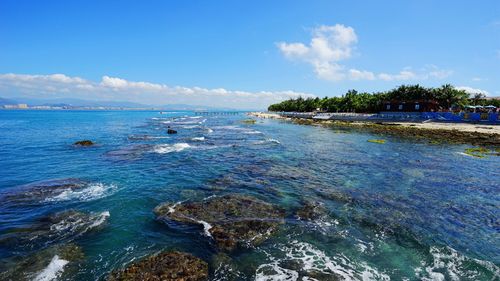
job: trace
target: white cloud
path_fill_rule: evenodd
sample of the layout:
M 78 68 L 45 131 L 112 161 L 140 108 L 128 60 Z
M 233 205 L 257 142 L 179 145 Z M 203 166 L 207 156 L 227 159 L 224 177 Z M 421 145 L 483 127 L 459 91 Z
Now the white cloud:
M 471 95 L 478 94 L 485 94 L 483 95 L 488 96 L 491 94 L 488 91 L 476 88 L 474 88 L 467 86 L 458 86 L 460 87 L 455 87 L 456 89 L 465 91 L 467 93 Z
M 75 77 L 70 77 L 63 74 L 42 75 L 10 74 L 0 74 L 0 86 L 2 97 L 7 94 L 11 97 L 54 98 L 76 98 L 98 100 L 105 100 L 128 101 L 151 105 L 182 104 L 189 104 L 201 106 L 213 106 L 239 108 L 264 108 L 271 104 L 290 98 L 303 97 L 316 97 L 311 94 L 292 91 L 262 91 L 258 92 L 236 91 L 220 88 L 210 89 L 198 87 L 184 87 L 178 86 L 170 87 L 164 84 L 145 82 L 137 82 L 115 77 L 103 76 L 101 80 L 97 82 Z
M 371 80 L 398 81 L 415 80 L 438 79 L 445 79 L 451 75 L 452 71 L 440 69 L 432 64 L 418 72 L 405 69 L 395 74 L 381 73 L 377 74 L 371 71 L 354 69 L 347 69 L 342 63 L 352 57 L 358 41 L 354 28 L 340 24 L 331 26 L 322 25 L 312 30 L 312 37 L 308 45 L 298 42 L 289 43 L 285 42 L 281 42 L 277 43 L 277 47 L 286 58 L 307 63 L 312 66 L 316 75 L 320 79 L 334 81 L 338 81 L 346 79 L 355 80 Z
M 349 77 L 353 80 L 375 80 L 376 78 L 375 74 L 373 72 L 357 70 L 355 69 L 350 69 L 349 72 Z
M 357 41 L 357 36 L 353 28 L 339 24 L 332 26 L 326 26 L 324 25 L 314 29 L 312 33 L 312 38 L 308 46 L 301 43 L 294 43 L 278 42 L 277 46 L 284 56 L 290 59 L 301 61 L 311 64 L 314 68 L 315 72 L 319 78 L 327 80 L 342 80 L 347 76 L 343 72 L 343 67 L 338 64 L 338 62 L 352 57 L 353 46 Z
M 478 77 L 473 77 L 471 80 L 475 82 L 485 81 L 489 79 Z

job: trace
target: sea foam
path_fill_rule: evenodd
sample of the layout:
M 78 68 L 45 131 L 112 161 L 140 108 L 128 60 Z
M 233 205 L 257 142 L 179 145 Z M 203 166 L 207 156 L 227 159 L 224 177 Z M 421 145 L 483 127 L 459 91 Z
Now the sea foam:
M 117 186 L 113 184 L 106 185 L 102 183 L 89 183 L 84 189 L 78 190 L 67 189 L 63 191 L 57 195 L 53 197 L 47 198 L 46 201 L 51 202 L 67 201 L 71 200 L 84 201 L 89 201 L 99 199 L 107 196 L 111 194 L 117 190 Z
M 364 263 L 354 263 L 345 256 L 340 254 L 331 257 L 311 244 L 294 240 L 289 244 L 280 248 L 285 255 L 284 259 L 280 259 L 269 255 L 270 262 L 261 265 L 257 268 L 255 280 L 263 281 L 270 280 L 299 280 L 299 272 L 293 269 L 285 268 L 281 266 L 283 260 L 293 260 L 300 261 L 302 266 L 300 271 L 307 272 L 319 272 L 328 275 L 332 275 L 339 276 L 341 280 L 390 280 L 389 276 L 380 272 Z M 308 277 L 303 277 L 302 280 L 316 280 Z
M 57 255 L 55 255 L 47 267 L 37 274 L 33 280 L 36 281 L 49 281 L 57 279 L 62 273 L 64 271 L 64 267 L 69 263 L 69 261 L 62 259 Z
M 153 149 L 153 152 L 161 154 L 164 154 L 174 152 L 179 152 L 191 147 L 189 144 L 185 143 L 177 143 L 172 145 L 168 144 L 163 144 L 155 145 Z

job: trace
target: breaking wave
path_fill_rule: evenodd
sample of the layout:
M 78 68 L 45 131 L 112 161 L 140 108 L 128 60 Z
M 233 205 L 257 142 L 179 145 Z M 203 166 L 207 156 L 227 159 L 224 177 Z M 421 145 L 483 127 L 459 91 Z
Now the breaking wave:
M 191 147 L 189 144 L 185 143 L 176 143 L 172 145 L 168 144 L 165 144 L 155 145 L 153 149 L 153 152 L 161 154 L 164 154 L 174 152 L 179 152 Z
M 70 233 L 74 233 L 78 232 L 78 234 L 82 234 L 90 230 L 100 226 L 110 217 L 109 211 L 105 211 L 100 213 L 95 214 L 91 214 L 87 217 L 76 216 L 72 217 L 70 216 L 66 219 L 64 219 L 50 226 L 50 230 L 54 232 L 61 233 L 64 235 Z
M 112 194 L 118 189 L 116 185 L 112 184 L 107 185 L 102 183 L 90 183 L 82 189 L 77 190 L 71 189 L 67 189 L 62 191 L 62 192 L 55 196 L 47 198 L 45 201 L 50 202 L 56 202 L 73 200 L 82 201 L 89 201 L 98 199 L 106 197 Z
M 60 277 L 63 271 L 64 271 L 64 267 L 69 263 L 69 261 L 62 259 L 57 255 L 55 255 L 52 259 L 48 266 L 36 275 L 33 281 L 48 281 L 55 280 L 59 277 Z
M 390 280 L 390 276 L 380 272 L 364 263 L 355 263 L 349 260 L 346 256 L 339 254 L 332 257 L 329 256 L 309 243 L 301 242 L 294 240 L 289 245 L 279 248 L 285 256 L 281 259 L 268 255 L 270 262 L 261 265 L 257 268 L 256 273 L 255 280 L 261 281 L 274 280 L 316 280 L 312 276 L 308 276 L 308 272 L 315 274 L 320 273 L 325 276 L 329 276 L 333 279 L 348 280 Z M 301 267 L 299 270 L 295 267 L 287 268 L 286 261 L 297 263 Z
M 469 280 L 500 280 L 500 268 L 491 262 L 469 258 L 459 253 L 455 250 L 449 247 L 442 248 L 436 247 L 431 247 L 429 251 L 432 257 L 431 263 L 426 265 L 422 261 L 422 267 L 416 269 L 415 271 L 420 280 L 430 281 L 437 280 L 451 280 L 456 281 L 464 279 Z
M 205 137 L 194 137 L 190 140 L 195 141 L 204 141 L 205 139 Z
M 258 141 L 254 142 L 255 145 L 259 145 L 271 143 L 269 144 L 281 144 L 281 142 L 275 139 L 269 138 L 268 139 L 260 141 Z

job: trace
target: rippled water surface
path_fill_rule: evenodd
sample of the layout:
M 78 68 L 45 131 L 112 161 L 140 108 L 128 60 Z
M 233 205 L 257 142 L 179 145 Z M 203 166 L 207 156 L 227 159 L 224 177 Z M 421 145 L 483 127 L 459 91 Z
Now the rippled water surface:
M 465 145 L 437 145 L 360 132 L 296 125 L 274 120 L 258 120 L 254 125 L 242 122 L 247 116 L 197 116 L 192 112 L 170 112 L 162 115 L 157 112 L 0 111 L 0 267 L 3 279 L 15 276 L 16 280 L 92 280 L 105 279 L 110 272 L 144 256 L 171 249 L 192 253 L 208 262 L 211 280 L 500 280 L 500 218 L 500 157 L 477 158 L 464 155 Z M 155 220 L 153 209 L 163 202 L 195 201 L 232 193 L 246 194 L 280 207 L 285 210 L 285 222 L 276 233 L 259 245 L 221 254 L 202 227 L 173 225 Z M 306 205 L 317 215 L 307 221 L 296 213 Z M 89 138 L 97 144 L 92 147 L 74 147 L 72 142 Z M 166 135 L 167 126 L 179 131 L 176 135 Z M 374 138 L 387 140 L 385 144 L 367 142 Z

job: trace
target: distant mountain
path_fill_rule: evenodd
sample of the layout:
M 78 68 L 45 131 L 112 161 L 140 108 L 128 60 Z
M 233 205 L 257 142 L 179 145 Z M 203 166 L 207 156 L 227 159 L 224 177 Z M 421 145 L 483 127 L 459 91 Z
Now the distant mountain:
M 2 98 L 0 96 L 0 106 L 7 105 L 19 104 L 18 103 L 18 101 L 10 99 Z
M 122 101 L 92 101 L 79 99 L 69 98 L 47 99 L 35 99 L 19 98 L 17 99 L 31 106 L 37 106 L 41 105 L 46 106 L 52 106 L 59 107 L 64 106 L 87 107 L 112 107 L 135 108 L 149 108 L 154 106 L 130 102 Z
M 198 105 L 182 104 L 152 105 L 123 101 L 96 101 L 68 98 L 44 99 L 22 98 L 20 97 L 15 100 L 3 98 L 0 98 L 0 106 L 7 104 L 12 104 L 25 103 L 31 106 L 41 106 L 64 107 L 96 107 L 119 108 L 128 108 L 132 109 L 139 108 L 153 108 L 161 110 L 193 111 L 199 110 L 200 111 L 234 111 L 234 108 L 218 107 L 202 106 Z

